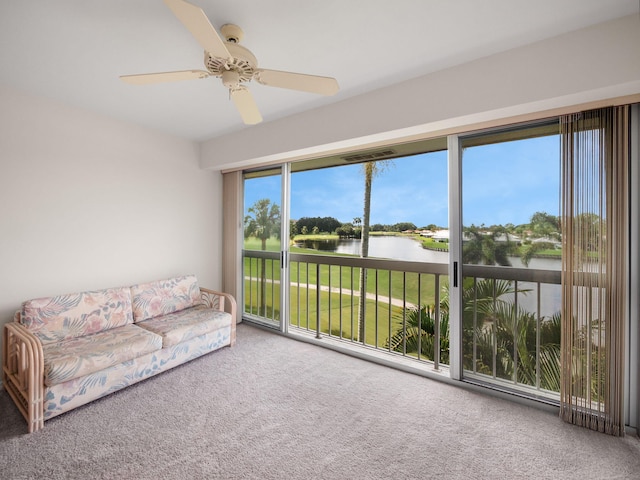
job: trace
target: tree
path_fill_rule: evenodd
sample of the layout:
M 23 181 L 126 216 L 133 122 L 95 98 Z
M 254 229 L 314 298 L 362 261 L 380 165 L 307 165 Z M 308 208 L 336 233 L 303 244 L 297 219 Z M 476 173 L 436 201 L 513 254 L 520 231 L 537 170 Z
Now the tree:
M 351 238 L 355 236 L 355 231 L 352 224 L 348 223 L 344 223 L 341 227 L 336 228 L 336 233 L 339 237 L 344 238 Z
M 301 231 L 305 226 L 308 232 L 312 232 L 316 226 L 319 232 L 324 232 L 331 233 L 341 226 L 341 223 L 336 219 L 332 217 L 303 217 L 297 220 L 298 230 Z
M 245 224 L 244 237 L 248 238 L 252 236 L 261 240 L 261 250 L 266 250 L 266 241 L 273 236 L 280 238 L 280 212 L 278 204 L 271 204 L 270 199 L 262 199 L 255 202 L 248 210 L 249 215 L 245 216 L 244 223 Z
M 603 252 L 606 246 L 605 242 L 606 226 L 604 219 L 600 215 L 593 213 L 582 213 L 572 218 L 570 221 L 576 238 L 580 239 L 581 244 L 577 246 L 585 252 Z
M 512 281 L 497 279 L 482 279 L 473 284 L 473 279 L 465 279 L 462 295 L 462 317 L 463 365 L 466 369 L 489 375 L 495 374 L 498 378 L 511 380 L 515 377 L 518 383 L 536 385 L 536 358 L 538 321 L 535 314 L 527 311 L 512 301 L 516 294 L 528 295 L 529 290 L 519 288 L 516 290 Z M 549 318 L 544 317 L 539 320 L 540 332 L 539 354 L 540 377 L 540 386 L 548 390 L 559 391 L 560 367 L 560 315 L 556 314 Z M 445 295 L 444 307 L 448 312 L 448 295 Z
M 508 233 L 504 228 L 499 226 L 493 227 L 491 231 L 482 231 L 477 227 L 473 225 L 470 227 L 465 227 L 464 232 L 468 238 L 463 245 L 463 263 L 507 266 L 511 266 L 508 256 L 516 253 L 517 245 L 510 240 Z
M 417 307 L 408 308 L 405 312 L 404 316 L 406 320 L 406 328 L 398 330 L 385 344 L 385 348 L 389 348 L 394 351 L 405 353 L 417 353 L 420 345 L 420 355 L 434 361 L 435 333 L 435 307 L 424 305 L 419 308 Z M 449 364 L 449 316 L 448 311 L 444 311 L 441 315 L 439 328 L 440 346 L 440 356 L 439 361 L 445 364 Z
M 560 221 L 559 217 L 543 212 L 535 212 L 531 217 L 529 226 L 534 236 L 538 238 L 547 237 L 557 240 L 560 238 Z
M 298 228 L 297 222 L 294 220 L 290 220 L 290 239 L 292 239 L 299 233 Z
M 518 382 L 534 386 L 537 380 L 536 369 L 540 369 L 540 386 L 545 389 L 558 392 L 560 388 L 560 329 L 561 321 L 559 313 L 537 320 L 536 315 L 523 309 L 510 300 L 516 294 L 527 294 L 528 290 L 514 288 L 513 282 L 507 280 L 481 279 L 474 282 L 470 277 L 463 282 L 462 297 L 462 324 L 463 368 L 488 375 L 495 375 L 499 378 L 511 380 L 515 377 Z M 407 308 L 403 314 L 406 319 L 405 328 L 401 327 L 386 342 L 386 347 L 398 352 L 417 353 L 419 343 L 421 354 L 433 361 L 435 339 L 435 309 L 431 306 Z M 447 364 L 449 360 L 449 289 L 445 284 L 440 304 L 440 362 Z M 536 351 L 540 356 L 536 363 Z M 541 331 L 536 336 L 538 325 Z
M 244 238 L 255 237 L 261 241 L 261 250 L 266 250 L 267 244 L 267 240 L 273 236 L 280 239 L 280 221 L 281 223 L 279 206 L 271 203 L 270 199 L 262 199 L 257 201 L 248 210 L 249 215 L 245 216 L 244 222 L 245 226 L 244 233 Z M 261 285 L 260 306 L 266 317 L 266 258 L 261 258 Z
M 369 240 L 370 212 L 372 182 L 374 177 L 386 169 L 390 164 L 391 160 L 382 160 L 380 161 L 373 161 L 362 164 L 364 177 L 364 209 L 362 222 L 361 241 L 361 258 L 368 258 Z M 360 292 L 358 318 L 358 340 L 365 343 L 364 328 L 365 330 L 366 304 L 367 274 L 366 268 L 361 268 L 360 273 Z
M 417 229 L 416 225 L 410 222 L 400 222 L 395 224 L 391 227 L 393 231 L 398 232 L 402 232 L 410 230 L 413 231 Z

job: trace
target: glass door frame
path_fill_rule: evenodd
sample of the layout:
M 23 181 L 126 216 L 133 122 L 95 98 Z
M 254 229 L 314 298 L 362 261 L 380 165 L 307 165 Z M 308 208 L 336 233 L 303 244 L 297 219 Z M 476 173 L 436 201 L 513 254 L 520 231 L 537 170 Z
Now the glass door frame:
M 282 165 L 281 172 L 281 225 L 280 280 L 281 284 L 280 293 L 280 332 L 287 334 L 288 330 L 290 314 L 290 285 L 289 274 L 290 276 L 289 261 L 290 231 L 290 197 L 291 163 L 287 162 Z
M 523 397 L 545 401 L 556 401 L 554 393 L 549 396 L 537 386 L 538 378 L 536 380 L 535 390 L 527 391 L 527 385 L 516 380 L 503 380 L 488 377 L 465 370 L 464 353 L 464 332 L 463 317 L 464 311 L 462 286 L 465 278 L 465 270 L 473 277 L 470 270 L 476 270 L 476 265 L 468 265 L 466 270 L 463 259 L 463 201 L 463 155 L 468 142 L 484 138 L 483 144 L 498 144 L 515 140 L 523 140 L 539 136 L 538 129 L 553 129 L 559 120 L 556 116 L 533 121 L 510 125 L 505 125 L 448 136 L 449 163 L 450 239 L 450 275 L 452 286 L 450 296 L 451 318 L 456 320 L 451 322 L 451 348 L 456 347 L 455 357 L 452 349 L 451 378 L 475 383 L 494 389 L 507 391 Z M 538 282 L 538 295 L 541 284 L 560 282 L 559 271 L 551 275 L 532 275 L 531 279 L 515 275 L 511 280 L 526 282 Z M 539 311 L 535 314 L 541 323 L 542 318 Z M 534 132 L 533 136 L 526 132 L 530 129 Z M 540 308 L 540 301 L 538 297 L 538 309 Z M 525 136 L 520 136 L 520 132 L 524 132 Z M 540 322 L 537 326 L 539 332 Z M 540 367 L 536 365 L 538 372 Z M 516 309 L 518 304 L 516 299 Z
M 286 260 L 288 256 L 289 234 L 289 175 L 290 167 L 287 163 L 279 166 L 273 166 L 253 171 L 247 171 L 243 173 L 241 199 L 242 197 L 242 219 L 240 223 L 242 232 L 241 267 L 240 271 L 242 277 L 241 286 L 242 298 L 239 310 L 241 315 L 246 315 L 251 322 L 286 333 L 287 322 L 284 317 L 289 307 L 283 308 L 284 302 L 288 300 L 288 289 L 282 279 L 288 279 L 288 266 Z M 259 172 L 262 170 L 274 172 L 270 176 L 280 176 L 279 186 L 280 192 L 280 243 L 278 252 L 260 250 L 258 254 L 249 257 L 245 257 L 244 238 L 244 217 L 247 206 L 245 194 L 247 190 L 246 185 L 247 180 L 246 173 Z M 256 315 L 245 311 L 247 293 L 244 262 L 246 258 L 256 258 L 271 259 L 272 263 L 278 260 L 279 266 L 278 270 L 280 277 L 280 286 L 277 298 L 280 303 L 278 308 L 279 314 L 277 319 L 273 314 L 271 318 Z M 272 272 L 276 271 L 275 266 L 272 265 Z M 276 306 L 272 305 L 272 314 Z M 272 289 L 276 287 L 273 282 Z
M 448 135 L 447 140 L 448 151 L 449 229 L 449 294 L 450 322 L 450 377 L 455 380 L 462 380 L 463 376 L 462 347 L 462 290 L 461 286 L 462 276 L 462 174 L 462 156 L 461 143 L 458 135 Z

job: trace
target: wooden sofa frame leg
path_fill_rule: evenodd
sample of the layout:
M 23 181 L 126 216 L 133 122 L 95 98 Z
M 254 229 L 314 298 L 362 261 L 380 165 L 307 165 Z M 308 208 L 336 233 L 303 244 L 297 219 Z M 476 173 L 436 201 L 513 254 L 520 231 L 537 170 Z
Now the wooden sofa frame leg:
M 17 316 L 15 321 L 4 325 L 2 367 L 3 385 L 28 423 L 29 433 L 42 429 L 44 425 L 44 389 L 43 378 L 44 365 L 42 347 L 38 339 L 19 323 Z

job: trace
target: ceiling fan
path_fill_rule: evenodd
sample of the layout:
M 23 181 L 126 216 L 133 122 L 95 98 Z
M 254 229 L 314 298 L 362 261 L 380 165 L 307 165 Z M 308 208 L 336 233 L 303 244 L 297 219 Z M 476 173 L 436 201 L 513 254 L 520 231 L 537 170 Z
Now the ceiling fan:
M 230 24 L 223 25 L 220 30 L 224 40 L 219 36 L 202 9 L 183 0 L 163 0 L 180 21 L 191 33 L 204 49 L 204 63 L 206 70 L 190 70 L 119 76 L 126 83 L 137 85 L 205 78 L 212 76 L 221 78 L 223 85 L 229 89 L 229 93 L 245 124 L 256 124 L 262 121 L 262 117 L 251 93 L 244 84 L 254 80 L 263 85 L 283 88 L 324 95 L 334 95 L 340 89 L 335 78 L 258 68 L 256 57 L 247 49 L 238 44 L 244 35 L 240 27 Z

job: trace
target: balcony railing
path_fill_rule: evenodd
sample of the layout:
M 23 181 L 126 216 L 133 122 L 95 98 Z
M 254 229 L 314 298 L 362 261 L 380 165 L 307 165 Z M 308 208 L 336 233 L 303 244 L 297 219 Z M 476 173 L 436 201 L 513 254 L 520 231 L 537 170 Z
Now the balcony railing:
M 557 399 L 560 388 L 560 332 L 561 272 L 555 270 L 469 265 L 463 265 L 462 347 L 465 376 L 523 390 L 538 396 Z
M 320 338 L 328 338 L 429 364 L 435 369 L 449 364 L 449 327 L 448 268 L 447 264 L 414 262 L 344 256 L 301 254 L 293 253 L 289 260 L 289 284 L 288 329 L 308 332 Z M 543 394 L 560 390 L 555 374 L 559 372 L 559 333 L 554 301 L 559 298 L 560 271 L 468 265 L 463 268 L 462 349 L 465 375 Z M 280 289 L 280 252 L 244 251 L 245 276 L 244 313 L 247 318 L 269 323 L 281 322 Z M 360 286 L 362 268 L 366 270 L 366 296 L 362 301 Z
M 317 336 L 325 335 L 367 347 L 433 362 L 436 369 L 441 362 L 448 363 L 448 346 L 446 352 L 441 352 L 441 343 L 432 340 L 442 337 L 448 340 L 448 331 L 443 331 L 440 302 L 443 292 L 443 277 L 447 278 L 447 265 L 443 264 L 397 261 L 378 259 L 300 254 L 292 254 L 290 263 L 291 299 L 289 326 L 315 332 Z M 367 286 L 365 300 L 361 300 L 360 277 L 362 268 L 366 269 Z M 428 319 L 417 306 L 429 304 L 434 306 Z M 420 337 L 430 335 L 426 342 Z

